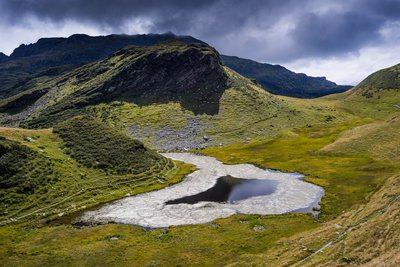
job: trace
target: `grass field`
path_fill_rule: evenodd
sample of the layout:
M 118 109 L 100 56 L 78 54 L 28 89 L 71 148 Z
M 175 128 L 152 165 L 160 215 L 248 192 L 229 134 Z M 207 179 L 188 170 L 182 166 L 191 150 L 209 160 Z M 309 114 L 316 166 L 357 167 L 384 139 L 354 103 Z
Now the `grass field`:
M 376 157 L 372 154 L 359 153 L 352 151 L 339 152 L 331 149 L 326 151 L 326 147 L 343 137 L 346 132 L 356 130 L 362 125 L 373 123 L 368 118 L 339 126 L 308 127 L 284 131 L 279 138 L 254 140 L 248 144 L 240 144 L 223 148 L 210 148 L 200 152 L 213 156 L 229 164 L 248 162 L 259 166 L 287 171 L 297 171 L 305 173 L 308 181 L 321 185 L 325 188 L 326 194 L 322 200 L 322 208 L 320 218 L 316 222 L 311 215 L 293 214 L 270 216 L 253 215 L 249 216 L 239 215 L 202 225 L 171 227 L 165 229 L 145 230 L 139 227 L 115 224 L 78 228 L 67 225 L 53 225 L 23 229 L 17 225 L 2 227 L 0 231 L 2 245 L 0 254 L 2 258 L 6 258 L 9 265 L 23 266 L 27 264 L 34 266 L 68 266 L 73 265 L 96 266 L 130 266 L 132 262 L 139 265 L 155 266 L 162 265 L 209 265 L 218 266 L 231 263 L 243 266 L 250 262 L 261 264 L 293 264 L 306 257 L 312 255 L 327 243 L 343 235 L 347 236 L 346 226 L 366 221 L 365 225 L 382 223 L 383 211 L 375 212 L 387 206 L 385 197 L 377 199 L 371 198 L 374 192 L 380 189 L 390 177 L 399 172 L 398 166 L 395 162 Z M 325 262 L 328 258 L 337 263 L 345 264 L 347 259 L 356 262 L 363 255 L 356 252 L 354 258 L 348 259 L 343 253 L 314 257 L 306 263 Z M 355 249 L 356 244 L 351 243 L 347 246 L 349 253 Z M 57 138 L 47 129 L 47 137 L 41 139 Z M 266 229 L 260 232 L 256 231 L 261 225 Z M 340 229 L 333 228 L 334 224 L 341 224 Z M 371 208 L 362 208 L 366 202 Z M 26 143 L 33 148 L 37 144 Z M 388 202 L 394 197 L 387 197 Z M 337 244 L 344 242 L 341 238 Z
M 11 147 L 24 159 L 21 171 L 35 185 L 22 200 L 13 202 L 13 197 L 22 195 L 17 187 L 1 188 L 0 196 L 7 198 L 1 205 L 0 250 L 1 266 L 188 266 L 258 266 L 338 266 L 366 264 L 372 266 L 395 265 L 400 263 L 400 204 L 400 147 L 399 92 L 391 88 L 384 89 L 375 86 L 395 86 L 390 83 L 377 84 L 373 79 L 357 90 L 312 100 L 298 99 L 271 95 L 229 69 L 224 69 L 230 78 L 232 87 L 225 90 L 220 100 L 219 111 L 215 116 L 194 114 L 175 102 L 163 103 L 141 106 L 123 100 L 86 106 L 84 110 L 75 106 L 66 113 L 62 101 L 59 107 L 62 116 L 50 117 L 51 121 L 62 121 L 78 112 L 89 115 L 93 121 L 66 121 L 54 129 L 33 130 L 0 128 L 0 153 L 9 153 Z M 196 151 L 214 157 L 227 164 L 251 163 L 261 167 L 306 174 L 305 180 L 323 187 L 326 195 L 322 198 L 320 215 L 316 218 L 308 214 L 286 214 L 270 216 L 238 215 L 201 225 L 172 226 L 165 229 L 144 229 L 136 226 L 112 224 L 77 228 L 58 218 L 69 218 L 90 207 L 130 195 L 158 189 L 180 181 L 184 175 L 194 170 L 193 166 L 177 162 L 173 163 L 127 137 L 131 123 L 148 130 L 147 135 L 141 137 L 146 145 L 154 145 L 153 136 L 162 128 L 183 129 L 191 120 L 197 120 L 205 134 L 223 145 Z M 47 104 L 51 106 L 83 88 L 93 88 L 108 79 L 113 72 L 109 71 L 92 80 L 79 85 L 73 76 Z M 50 183 L 36 183 L 37 169 L 46 170 L 46 175 L 59 178 Z M 49 117 L 44 116 L 37 123 L 48 122 Z M 131 152 L 133 157 L 115 158 Z M 137 162 L 139 168 L 128 168 Z M 135 162 L 136 156 L 146 159 Z
M 98 166 L 88 166 L 72 158 L 70 150 L 59 136 L 53 133 L 52 129 L 34 130 L 0 128 L 0 136 L 7 138 L 1 142 L 13 142 L 21 148 L 26 148 L 32 155 L 19 171 L 10 178 L 15 179 L 20 176 L 32 181 L 43 179 L 41 175 L 37 174 L 35 170 L 48 171 L 54 181 L 50 183 L 38 182 L 36 189 L 26 194 L 13 187 L 2 187 L 1 193 L 7 201 L 3 201 L 0 218 L 3 225 L 17 221 L 33 223 L 46 221 L 102 203 L 121 198 L 128 194 L 135 194 L 161 188 L 179 181 L 188 173 L 194 170 L 192 166 L 178 162 L 174 163 L 163 157 L 157 156 L 152 152 L 145 150 L 142 157 L 148 157 L 147 153 L 154 159 L 148 162 L 148 166 L 141 166 L 141 171 L 133 173 L 120 173 L 112 174 L 111 170 L 107 172 Z M 102 143 L 103 148 L 108 147 L 105 153 L 112 155 L 110 149 L 118 150 L 117 146 L 112 149 L 109 144 Z M 85 133 L 80 131 L 80 136 L 84 140 Z M 120 137 L 121 142 L 128 142 L 132 139 L 125 140 Z M 101 149 L 99 144 L 94 148 Z M 129 159 L 124 156 L 124 160 Z M 117 140 L 109 139 L 114 142 Z

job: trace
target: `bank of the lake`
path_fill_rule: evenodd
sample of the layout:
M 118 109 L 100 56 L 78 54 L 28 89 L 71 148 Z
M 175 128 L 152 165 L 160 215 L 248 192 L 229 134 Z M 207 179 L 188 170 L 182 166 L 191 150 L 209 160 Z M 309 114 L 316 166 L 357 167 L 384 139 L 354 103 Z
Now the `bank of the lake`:
M 125 198 L 105 205 L 97 210 L 89 211 L 82 216 L 79 220 L 92 223 L 105 223 L 112 222 L 137 225 L 150 228 L 165 227 L 173 225 L 198 224 L 210 222 L 219 218 L 225 218 L 235 214 L 281 214 L 299 210 L 306 210 L 317 204 L 323 192 L 322 188 L 302 180 L 303 175 L 296 173 L 285 173 L 277 171 L 262 169 L 250 164 L 226 165 L 212 157 L 190 153 L 165 153 L 164 156 L 176 160 L 195 165 L 199 169 L 188 175 L 182 182 L 163 189 Z M 228 175 L 244 179 L 255 179 L 271 181 L 277 184 L 275 190 L 269 194 L 256 196 L 233 202 L 223 202 L 203 201 L 193 204 L 182 203 L 166 205 L 168 201 L 201 193 L 213 187 L 219 178 Z

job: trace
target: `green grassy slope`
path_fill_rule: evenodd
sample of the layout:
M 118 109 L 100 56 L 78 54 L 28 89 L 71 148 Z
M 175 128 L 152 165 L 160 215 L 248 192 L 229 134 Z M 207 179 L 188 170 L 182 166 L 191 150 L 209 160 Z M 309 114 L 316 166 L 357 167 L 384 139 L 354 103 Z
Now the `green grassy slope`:
M 58 135 L 49 130 L 31 130 L 4 128 L 0 128 L 0 159 L 1 177 L 0 195 L 2 200 L 0 218 L 1 224 L 6 224 L 18 221 L 30 223 L 49 220 L 60 215 L 66 215 L 91 206 L 123 197 L 127 194 L 132 194 L 157 189 L 178 181 L 192 168 L 187 165 L 173 162 L 143 147 L 141 143 L 108 128 L 80 118 L 74 118 L 57 129 L 64 132 Z M 81 127 L 84 123 L 88 127 Z M 73 138 L 74 144 L 70 145 Z
M 394 113 L 400 111 L 400 69 L 399 64 L 391 67 L 378 71 L 370 75 L 357 86 L 347 92 L 340 94 L 324 97 L 326 100 L 336 100 L 337 106 L 342 108 L 351 113 L 358 116 L 374 118 L 380 120 L 386 119 Z
M 82 117 L 75 117 L 56 126 L 54 132 L 60 136 L 63 140 L 67 153 L 79 163 L 87 167 L 92 167 L 102 169 L 109 173 L 122 174 L 138 174 L 147 171 L 153 166 L 163 162 L 165 163 L 167 168 L 173 167 L 172 162 L 166 160 L 158 154 L 145 148 L 143 144 L 136 140 L 130 138 L 124 134 L 88 118 Z

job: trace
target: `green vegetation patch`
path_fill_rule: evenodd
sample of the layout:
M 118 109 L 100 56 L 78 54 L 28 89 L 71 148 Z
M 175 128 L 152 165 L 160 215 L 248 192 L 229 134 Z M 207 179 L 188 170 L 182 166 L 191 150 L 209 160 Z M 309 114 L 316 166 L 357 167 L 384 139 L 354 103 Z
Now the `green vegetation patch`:
M 147 170 L 156 164 L 163 158 L 155 152 L 146 149 L 142 143 L 127 136 L 110 127 L 87 118 L 79 116 L 66 121 L 58 125 L 54 130 L 63 140 L 66 147 L 65 152 L 73 157 L 80 163 L 88 167 L 100 168 L 113 173 L 122 174 L 131 173 L 136 174 Z M 169 161 L 171 168 L 173 163 Z
M 4 169 L 1 173 L 2 185 L 0 192 L 2 199 L 0 210 L 0 225 L 15 223 L 41 224 L 53 219 L 66 216 L 93 206 L 121 198 L 128 194 L 133 195 L 162 188 L 180 181 L 185 175 L 194 170 L 193 166 L 179 162 L 173 162 L 149 150 L 150 155 L 156 155 L 151 166 L 147 166 L 139 173 L 129 173 L 117 174 L 115 169 L 103 169 L 97 166 L 86 166 L 71 157 L 72 150 L 64 145 L 64 141 L 50 129 L 40 130 L 35 130 L 0 128 L 2 155 L 0 160 Z M 122 135 L 116 134 L 114 138 L 126 138 Z M 118 156 L 130 158 L 122 154 Z M 110 151 L 113 155 L 117 153 Z
M 262 253 L 266 253 L 275 248 L 289 248 L 291 243 L 283 241 L 294 234 L 314 229 L 319 226 L 311 217 L 303 214 L 291 214 L 284 216 L 257 216 L 239 215 L 206 224 L 172 227 L 165 229 L 146 230 L 142 228 L 128 225 L 112 224 L 78 229 L 67 225 L 22 230 L 15 227 L 6 227 L 0 228 L 0 238 L 3 242 L 0 248 L 0 256 L 5 264 L 15 266 L 108 266 L 221 266 L 238 261 L 241 256 Z M 274 263 L 275 258 L 271 258 L 268 263 Z
M 200 152 L 214 157 L 228 164 L 251 163 L 264 168 L 270 168 L 288 172 L 300 172 L 306 175 L 306 180 L 321 186 L 326 190 L 321 203 L 322 209 L 321 219 L 327 220 L 333 218 L 357 204 L 365 202 L 372 192 L 376 191 L 385 180 L 399 170 L 392 162 L 375 159 L 370 154 L 348 154 L 335 152 L 319 151 L 325 146 L 333 142 L 341 132 L 357 125 L 357 122 L 349 125 L 326 127 L 314 127 L 295 129 L 292 135 L 285 133 L 282 137 L 274 139 L 260 139 L 249 144 L 232 146 L 224 148 L 209 148 Z
M 51 185 L 58 181 L 58 177 L 54 169 L 54 163 L 26 146 L 21 145 L 16 142 L 8 140 L 3 137 L 0 137 L 0 216 L 6 215 L 7 211 L 6 207 L 9 205 L 16 205 L 24 201 L 28 195 L 46 193 Z

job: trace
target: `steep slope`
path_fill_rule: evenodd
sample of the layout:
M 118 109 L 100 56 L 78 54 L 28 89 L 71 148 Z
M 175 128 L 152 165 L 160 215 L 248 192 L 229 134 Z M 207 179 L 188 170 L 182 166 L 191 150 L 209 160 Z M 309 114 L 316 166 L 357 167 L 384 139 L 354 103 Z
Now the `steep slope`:
M 93 37 L 81 34 L 76 34 L 66 38 L 45 38 L 39 39 L 36 43 L 27 45 L 23 44 L 16 48 L 5 63 L 0 64 L 0 97 L 11 96 L 24 90 L 23 85 L 35 76 L 43 76 L 42 72 L 53 68 L 53 76 L 62 72 L 66 68 L 70 70 L 79 65 L 103 59 L 109 56 L 113 53 L 129 45 L 147 46 L 170 40 L 179 40 L 188 43 L 203 43 L 203 42 L 189 36 L 177 36 L 171 33 L 163 34 L 133 35 L 113 35 Z
M 295 73 L 279 65 L 273 65 L 264 63 L 260 63 L 252 60 L 231 56 L 222 55 L 221 57 L 225 65 L 242 75 L 246 77 L 255 79 L 260 84 L 269 92 L 280 95 L 303 98 L 313 98 L 346 91 L 353 86 L 341 85 L 337 85 L 336 83 L 329 81 L 324 77 L 311 77 L 301 73 Z
M 185 172 L 191 170 L 187 165 L 177 164 L 146 148 L 139 142 L 113 129 L 83 117 L 75 117 L 60 124 L 53 133 L 51 129 L 35 130 L 0 128 L 0 224 L 7 224 L 18 220 L 23 222 L 28 221 L 32 222 L 64 215 L 104 202 L 120 198 L 128 194 L 160 188 L 166 185 L 179 181 Z
M 4 115 L 0 119 L 2 125 L 18 125 L 30 127 L 49 127 L 70 117 L 81 114 L 88 114 L 100 121 L 107 122 L 122 129 L 130 131 L 133 136 L 153 147 L 160 149 L 176 149 L 193 148 L 230 143 L 259 136 L 274 136 L 283 128 L 319 123 L 331 123 L 337 119 L 341 120 L 340 116 L 335 116 L 337 111 L 329 107 L 321 107 L 318 111 L 311 106 L 305 108 L 303 103 L 290 103 L 268 93 L 249 80 L 222 65 L 218 52 L 205 44 L 194 44 L 188 45 L 181 42 L 169 42 L 147 47 L 132 47 L 121 50 L 105 60 L 89 64 L 51 80 L 42 82 L 29 88 L 24 92 L 0 102 L 0 109 Z M 21 109 L 25 103 L 25 110 Z

